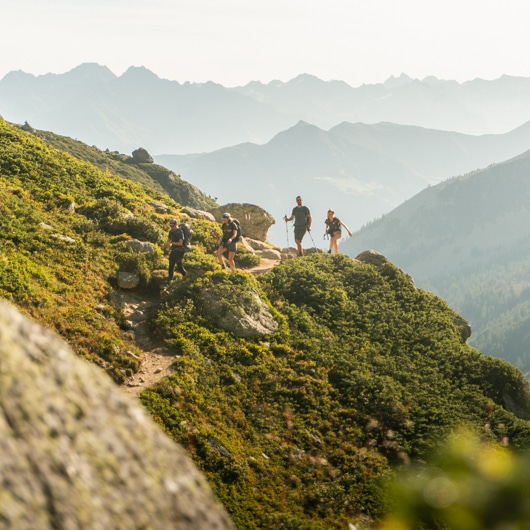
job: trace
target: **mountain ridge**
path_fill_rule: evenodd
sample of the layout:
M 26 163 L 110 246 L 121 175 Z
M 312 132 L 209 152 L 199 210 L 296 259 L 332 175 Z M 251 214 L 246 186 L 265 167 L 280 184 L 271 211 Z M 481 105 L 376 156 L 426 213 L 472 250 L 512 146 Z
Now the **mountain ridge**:
M 386 121 L 470 134 L 501 133 L 511 130 L 530 119 L 529 79 L 505 76 L 493 81 L 476 80 L 460 83 L 427 77 L 423 80 L 412 79 L 404 74 L 381 83 L 352 87 L 343 81 L 323 81 L 309 74 L 301 74 L 288 82 L 272 81 L 266 84 L 256 81 L 240 87 L 225 87 L 212 81 L 204 83 L 181 83 L 161 78 L 144 67 L 130 67 L 120 76 L 114 75 L 107 67 L 92 63 L 85 63 L 63 74 L 25 75 L 20 71 L 7 73 L 0 81 L 0 115 L 14 123 L 30 122 L 36 127 L 79 139 L 90 145 L 126 152 L 142 146 L 153 152 L 180 154 L 210 151 L 249 141 L 263 144 L 276 134 L 303 119 L 322 128 L 330 128 L 343 121 L 374 123 Z M 105 112 L 98 117 L 80 111 L 91 98 L 98 100 Z M 85 95 L 78 91 L 81 82 L 91 87 L 91 94 Z M 80 108 L 65 108 L 64 102 L 76 99 Z M 111 123 L 128 124 L 117 127 Z M 139 112 L 147 106 L 150 111 Z

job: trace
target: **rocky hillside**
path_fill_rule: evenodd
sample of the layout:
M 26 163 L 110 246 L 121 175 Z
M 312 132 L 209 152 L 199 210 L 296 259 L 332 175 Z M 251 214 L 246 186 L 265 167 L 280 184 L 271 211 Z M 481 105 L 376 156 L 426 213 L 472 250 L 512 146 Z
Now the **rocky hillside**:
M 405 463 L 425 460 L 452 430 L 463 423 L 488 440 L 523 449 L 530 445 L 530 404 L 527 385 L 521 372 L 506 362 L 483 355 L 466 343 L 470 328 L 442 299 L 415 286 L 412 279 L 380 254 L 365 252 L 355 258 L 317 253 L 291 260 L 286 252 L 277 267 L 258 275 L 225 272 L 213 256 L 220 232 L 215 213 L 191 219 L 195 247 L 186 257 L 187 276 L 165 284 L 167 260 L 160 248 L 171 216 L 184 217 L 185 207 L 163 193 L 67 155 L 34 136 L 0 120 L 0 273 L 0 294 L 34 320 L 58 332 L 79 356 L 100 366 L 121 386 L 141 370 L 144 350 L 136 340 L 134 326 L 118 302 L 124 290 L 153 303 L 142 321 L 149 339 L 158 342 L 174 360 L 168 375 L 140 393 L 139 399 L 156 423 L 185 450 L 202 472 L 238 528 L 344 528 L 351 524 L 374 525 L 392 506 L 383 485 Z M 240 259 L 256 260 L 256 251 L 244 249 Z M 131 284 L 120 272 L 137 277 Z

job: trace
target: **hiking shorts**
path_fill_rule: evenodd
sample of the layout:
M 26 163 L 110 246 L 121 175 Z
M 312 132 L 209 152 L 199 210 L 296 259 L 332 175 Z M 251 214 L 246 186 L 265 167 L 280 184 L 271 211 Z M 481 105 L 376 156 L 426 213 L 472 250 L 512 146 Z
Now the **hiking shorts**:
M 221 244 L 230 252 L 237 252 L 237 242 L 228 243 L 226 241 Z
M 301 227 L 296 227 L 295 225 L 294 229 L 294 233 L 295 241 L 302 241 L 303 238 L 307 230 L 305 226 Z

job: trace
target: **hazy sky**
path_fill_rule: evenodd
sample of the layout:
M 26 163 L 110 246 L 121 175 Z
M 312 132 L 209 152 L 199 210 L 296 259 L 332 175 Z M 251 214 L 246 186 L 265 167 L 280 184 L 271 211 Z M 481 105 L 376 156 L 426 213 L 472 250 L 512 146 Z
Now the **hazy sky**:
M 287 81 L 302 73 L 312 74 L 324 80 L 341 79 L 355 87 L 365 83 L 378 83 L 402 73 L 421 79 L 429 75 L 461 82 L 476 78 L 495 79 L 504 74 L 530 77 L 529 0 L 167 0 L 0 0 L 0 79 L 9 71 L 20 70 L 36 75 L 66 72 L 83 63 L 91 62 L 106 66 L 118 76 L 131 66 L 144 66 L 160 77 L 181 82 L 202 82 L 211 80 L 227 86 L 243 85 L 253 80 L 268 82 L 274 79 Z

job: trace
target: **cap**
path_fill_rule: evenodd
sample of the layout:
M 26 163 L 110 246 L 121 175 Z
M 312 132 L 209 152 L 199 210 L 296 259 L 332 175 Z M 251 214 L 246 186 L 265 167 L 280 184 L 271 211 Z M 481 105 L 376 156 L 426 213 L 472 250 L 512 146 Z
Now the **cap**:
M 224 213 L 222 216 L 223 220 L 225 218 L 230 218 L 230 214 L 228 213 Z
M 169 222 L 170 226 L 173 226 L 178 224 L 178 221 L 175 219 L 171 219 Z

